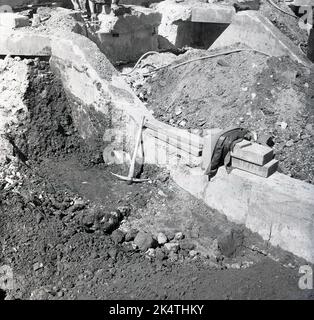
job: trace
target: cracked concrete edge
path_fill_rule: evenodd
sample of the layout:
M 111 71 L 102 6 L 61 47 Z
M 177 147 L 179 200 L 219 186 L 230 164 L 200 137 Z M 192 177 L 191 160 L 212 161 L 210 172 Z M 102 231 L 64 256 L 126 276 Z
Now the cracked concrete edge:
M 259 50 L 269 54 L 272 56 L 279 56 L 288 55 L 294 60 L 308 67 L 312 66 L 311 62 L 300 49 L 262 14 L 257 11 L 242 11 L 244 12 L 239 12 L 233 17 L 233 21 L 229 26 L 213 44 L 209 49 L 214 49 L 234 45 L 239 43 L 250 47 L 253 49 Z

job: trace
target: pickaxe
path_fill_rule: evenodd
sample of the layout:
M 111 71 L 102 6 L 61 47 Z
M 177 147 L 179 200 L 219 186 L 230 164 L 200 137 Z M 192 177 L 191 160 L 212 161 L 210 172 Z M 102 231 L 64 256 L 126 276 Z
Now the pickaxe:
M 137 139 L 136 139 L 134 152 L 132 158 L 128 176 L 124 176 L 116 174 L 111 172 L 113 175 L 122 180 L 127 181 L 127 184 L 131 184 L 130 185 L 134 182 L 142 182 L 150 180 L 148 179 L 142 179 L 134 178 L 134 176 L 136 157 L 138 152 L 138 148 L 141 140 L 145 117 L 143 116 L 140 124 L 140 128 L 138 132 Z

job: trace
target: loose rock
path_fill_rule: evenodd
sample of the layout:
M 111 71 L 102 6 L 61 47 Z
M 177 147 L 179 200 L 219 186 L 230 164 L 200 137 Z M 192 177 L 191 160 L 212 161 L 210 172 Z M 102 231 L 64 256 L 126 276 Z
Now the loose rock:
M 157 237 L 158 244 L 163 245 L 166 243 L 167 243 L 168 240 L 165 234 L 161 233 L 159 233 Z
M 157 242 L 152 238 L 151 234 L 147 233 L 143 231 L 140 231 L 136 236 L 134 240 L 134 242 L 141 251 L 146 251 L 150 248 L 152 248 L 155 246 L 155 242 Z
M 171 252 L 175 252 L 176 253 L 179 249 L 180 245 L 179 247 L 179 243 L 167 243 L 164 245 L 167 250 Z

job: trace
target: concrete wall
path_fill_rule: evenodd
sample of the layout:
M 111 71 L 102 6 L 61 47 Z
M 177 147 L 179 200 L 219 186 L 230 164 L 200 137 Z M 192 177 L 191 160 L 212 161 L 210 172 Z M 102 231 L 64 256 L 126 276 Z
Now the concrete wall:
M 29 0 L 0 0 L 0 6 L 3 5 L 9 5 L 14 8 L 15 6 L 19 6 L 32 4 L 49 3 L 58 2 L 63 4 L 61 5 L 70 5 L 72 1 L 68 0 Z
M 87 37 L 91 39 L 107 57 L 113 64 L 120 62 L 129 62 L 136 61 L 142 55 L 148 51 L 158 51 L 158 40 L 157 29 L 161 20 L 161 15 L 153 10 L 136 6 L 124 10 L 127 11 L 126 12 L 117 16 L 102 14 L 98 16 L 100 24 L 99 26 L 93 26 L 86 28 L 87 32 Z
M 172 175 L 177 184 L 198 198 L 203 200 L 207 205 L 216 209 L 227 216 L 231 221 L 245 225 L 251 230 L 256 232 L 272 245 L 280 247 L 314 263 L 314 186 L 302 181 L 296 180 L 282 174 L 276 173 L 266 179 L 235 169 L 228 175 L 222 166 L 212 181 L 208 182 L 198 169 L 183 168 L 172 171 Z

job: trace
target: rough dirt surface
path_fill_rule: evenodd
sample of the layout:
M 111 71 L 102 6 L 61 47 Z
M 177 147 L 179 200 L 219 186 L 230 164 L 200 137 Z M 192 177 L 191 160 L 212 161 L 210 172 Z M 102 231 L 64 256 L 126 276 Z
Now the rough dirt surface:
M 144 68 L 140 68 L 127 79 L 137 92 L 138 96 L 146 103 L 147 108 L 151 109 L 156 117 L 162 121 L 174 126 L 189 129 L 226 128 L 239 125 L 256 132 L 258 137 L 258 142 L 273 146 L 277 157 L 280 161 L 280 167 L 283 172 L 293 177 L 313 183 L 314 179 L 313 143 L 314 113 L 314 94 L 313 69 L 306 68 L 287 57 L 271 58 L 259 53 L 245 51 L 185 64 L 177 68 L 168 67 L 160 70 L 150 76 L 143 76 L 147 71 L 152 70 L 154 55 L 148 58 L 149 63 L 144 59 L 141 64 Z M 175 64 L 214 53 L 201 50 L 191 50 L 180 56 L 173 63 L 173 57 L 169 58 L 169 63 Z M 160 58 L 156 58 L 156 67 L 160 66 Z M 225 51 L 231 48 L 226 48 L 220 51 Z
M 1 292 L 2 299 L 210 299 L 314 299 L 311 292 L 298 289 L 298 267 L 305 262 L 281 250 L 274 248 L 246 229 L 228 222 L 225 217 L 209 208 L 173 184 L 168 173 L 153 167 L 144 167 L 143 175 L 151 180 L 142 184 L 128 185 L 112 177 L 111 172 L 125 172 L 126 167 L 108 166 L 103 163 L 95 163 L 84 143 L 77 135 L 71 120 L 71 110 L 59 81 L 50 71 L 46 62 L 36 60 L 29 64 L 28 86 L 24 99 L 27 110 L 18 127 L 14 125 L 10 128 L 15 152 L 1 168 L 0 191 L 0 236 L 1 241 L 0 264 L 11 267 L 14 275 L 13 288 Z M 8 175 L 15 178 L 6 179 Z

